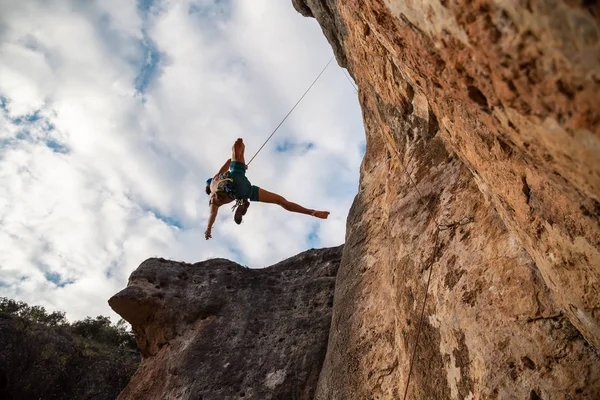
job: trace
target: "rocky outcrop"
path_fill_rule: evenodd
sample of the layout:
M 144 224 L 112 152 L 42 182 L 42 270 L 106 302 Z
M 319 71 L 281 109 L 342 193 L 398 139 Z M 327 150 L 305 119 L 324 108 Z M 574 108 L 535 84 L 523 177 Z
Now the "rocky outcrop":
M 109 300 L 109 305 L 131 323 L 143 357 L 142 364 L 127 387 L 120 395 L 119 399 L 201 399 L 205 400 L 248 399 L 312 399 L 325 355 L 333 301 L 334 283 L 342 252 L 342 247 L 328 249 L 311 250 L 265 269 L 249 269 L 227 260 L 215 259 L 195 264 L 189 264 L 159 259 L 148 259 L 131 275 L 128 286 Z
M 358 85 L 368 146 L 361 168 L 360 188 L 348 218 L 346 247 L 337 280 L 328 350 L 317 393 L 318 399 L 403 399 L 407 385 L 410 399 L 525 398 L 535 399 L 600 398 L 600 95 L 600 10 L 597 2 L 534 0 L 524 2 L 473 0 L 395 1 L 292 0 L 299 13 L 317 18 L 341 65 L 348 68 Z M 427 301 L 412 370 L 409 374 L 425 294 Z

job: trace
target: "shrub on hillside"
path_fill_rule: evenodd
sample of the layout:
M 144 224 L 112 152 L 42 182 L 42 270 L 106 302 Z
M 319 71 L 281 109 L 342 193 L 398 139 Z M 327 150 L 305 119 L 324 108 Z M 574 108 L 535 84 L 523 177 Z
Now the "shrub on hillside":
M 16 301 L 5 297 L 0 297 L 0 316 L 7 316 L 18 317 L 23 323 L 25 328 L 32 325 L 41 325 L 52 328 L 64 329 L 84 338 L 93 340 L 97 342 L 113 346 L 137 349 L 135 339 L 131 331 L 127 329 L 127 323 L 123 319 L 119 320 L 116 324 L 112 324 L 109 318 L 104 316 L 98 316 L 95 318 L 88 317 L 83 320 L 77 321 L 71 324 L 67 320 L 64 312 L 56 312 L 48 313 L 44 307 L 40 306 L 30 306 L 24 302 L 20 301 Z
M 61 312 L 49 313 L 41 306 L 30 306 L 25 303 L 0 297 L 0 383 L 0 400 L 36 400 L 43 399 L 66 400 L 113 400 L 126 385 L 139 364 L 140 358 L 136 350 L 132 335 L 127 331 L 125 321 L 113 325 L 107 317 L 89 318 L 70 324 Z

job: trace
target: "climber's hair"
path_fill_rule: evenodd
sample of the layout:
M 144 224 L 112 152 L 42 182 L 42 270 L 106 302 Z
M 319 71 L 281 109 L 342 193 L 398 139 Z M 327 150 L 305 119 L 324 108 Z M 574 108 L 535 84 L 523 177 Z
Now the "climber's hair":
M 206 190 L 206 194 L 210 196 L 211 192 L 210 186 L 208 185 L 206 185 L 205 192 Z

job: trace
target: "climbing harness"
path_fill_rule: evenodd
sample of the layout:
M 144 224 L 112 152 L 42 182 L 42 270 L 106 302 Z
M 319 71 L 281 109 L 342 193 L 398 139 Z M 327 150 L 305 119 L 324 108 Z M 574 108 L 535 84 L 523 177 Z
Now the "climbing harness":
M 247 164 L 248 166 L 252 161 L 258 154 L 277 131 L 289 116 L 299 104 L 306 95 L 315 84 L 330 64 L 334 57 L 332 56 L 325 66 L 318 75 L 312 83 L 296 103 L 277 126 L 274 130 L 259 149 L 250 160 Z
M 244 199 L 236 199 L 236 200 L 234 204 L 231 209 L 233 213 L 235 211 L 237 207 L 242 205 L 244 201 Z

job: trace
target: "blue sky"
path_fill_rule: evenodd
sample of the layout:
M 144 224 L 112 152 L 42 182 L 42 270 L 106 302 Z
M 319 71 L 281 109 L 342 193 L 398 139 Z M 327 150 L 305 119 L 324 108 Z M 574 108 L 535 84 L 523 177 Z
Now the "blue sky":
M 332 211 L 327 222 L 288 212 L 274 205 L 253 203 L 242 225 L 235 225 L 230 211 L 222 207 L 210 241 L 204 240 L 208 211 L 204 182 L 229 158 L 232 142 L 243 136 L 249 160 L 333 55 L 316 21 L 299 16 L 289 2 L 260 1 L 244 2 L 196 0 L 115 1 L 35 0 L 20 2 L 0 0 L 0 131 L 0 243 L 0 295 L 63 311 L 72 319 L 101 314 L 113 316 L 105 301 L 125 286 L 130 273 L 146 258 L 155 256 L 195 263 L 213 257 L 226 257 L 253 268 L 265 267 L 308 248 L 334 246 L 343 243 L 347 213 L 357 189 L 360 163 L 364 152 L 364 133 L 356 92 L 341 68 L 332 62 L 321 78 L 247 170 L 250 182 L 308 207 Z

